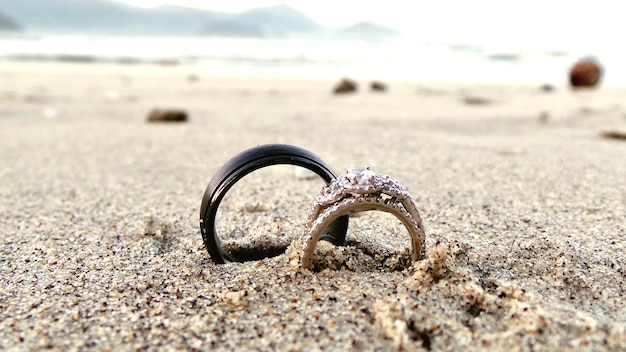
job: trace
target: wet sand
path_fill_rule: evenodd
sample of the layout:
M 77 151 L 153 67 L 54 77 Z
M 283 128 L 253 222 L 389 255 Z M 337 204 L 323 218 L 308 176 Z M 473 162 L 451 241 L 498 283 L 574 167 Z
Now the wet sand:
M 0 67 L 0 213 L 4 216 L 0 224 L 0 349 L 13 350 L 272 350 L 523 350 L 620 351 L 626 346 L 626 141 L 601 137 L 604 131 L 626 131 L 626 88 L 610 87 L 574 91 L 556 82 L 554 92 L 545 92 L 537 85 L 467 85 L 419 82 L 388 82 L 389 92 L 382 94 L 366 91 L 367 81 L 358 81 L 362 89 L 356 94 L 338 97 L 330 93 L 336 81 L 230 77 L 192 67 L 1 62 Z M 285 253 L 258 261 L 217 265 L 211 261 L 199 234 L 198 215 L 202 195 L 210 178 L 232 156 L 249 147 L 269 143 L 295 144 L 318 154 L 339 174 L 352 167 L 371 166 L 376 172 L 387 174 L 409 189 L 426 227 L 426 259 L 409 265 L 409 237 L 401 222 L 386 213 L 370 212 L 351 217 L 346 246 L 317 245 L 314 272 L 298 268 L 298 245 L 312 203 L 323 180 L 299 178 L 293 166 L 268 167 L 246 177 L 227 195 L 218 214 L 218 229 L 227 245 L 243 250 L 261 242 Z M 185 109 L 191 118 L 185 123 L 147 124 L 146 115 L 155 107 Z

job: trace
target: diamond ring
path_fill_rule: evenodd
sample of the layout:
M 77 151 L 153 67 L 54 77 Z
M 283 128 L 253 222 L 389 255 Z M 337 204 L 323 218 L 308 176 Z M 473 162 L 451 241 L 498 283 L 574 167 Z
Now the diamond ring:
M 347 174 L 332 181 L 320 191 L 316 199 L 306 227 L 301 261 L 304 268 L 311 269 L 313 265 L 312 258 L 317 242 L 326 235 L 326 231 L 335 220 L 350 213 L 372 210 L 379 210 L 393 214 L 404 224 L 410 234 L 412 246 L 412 260 L 415 261 L 423 258 L 425 251 L 425 233 L 419 212 L 406 189 L 388 176 L 376 173 L 369 168 L 349 170 Z

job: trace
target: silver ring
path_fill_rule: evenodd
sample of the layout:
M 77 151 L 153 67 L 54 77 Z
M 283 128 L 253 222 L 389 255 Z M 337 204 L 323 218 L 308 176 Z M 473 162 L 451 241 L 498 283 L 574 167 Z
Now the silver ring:
M 388 176 L 376 173 L 368 167 L 364 169 L 350 169 L 347 174 L 334 180 L 322 189 L 316 198 L 306 226 L 301 262 L 303 268 L 311 269 L 313 253 L 319 239 L 325 236 L 325 231 L 334 220 L 349 213 L 373 210 L 385 211 L 394 215 L 404 224 L 410 234 L 412 246 L 412 260 L 416 261 L 423 258 L 425 253 L 425 233 L 420 215 L 407 190 Z

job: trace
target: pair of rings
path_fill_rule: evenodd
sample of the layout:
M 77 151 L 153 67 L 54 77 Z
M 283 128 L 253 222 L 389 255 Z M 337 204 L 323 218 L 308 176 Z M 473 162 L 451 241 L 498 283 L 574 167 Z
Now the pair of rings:
M 388 212 L 396 216 L 406 227 L 411 237 L 413 262 L 424 257 L 425 248 L 425 233 L 419 213 L 408 192 L 400 185 L 388 176 L 375 173 L 368 168 L 360 170 L 349 170 L 347 174 L 338 178 L 330 168 L 316 155 L 304 149 L 289 145 L 271 144 L 256 147 L 246 150 L 229 160 L 210 181 L 203 197 L 200 212 L 200 229 L 205 246 L 214 262 L 221 264 L 227 262 L 240 262 L 246 259 L 232 253 L 223 247 L 215 228 L 215 221 L 219 204 L 231 187 L 238 181 L 251 172 L 264 167 L 279 164 L 289 164 L 307 168 L 323 178 L 327 185 L 320 192 L 315 199 L 312 211 L 309 216 L 304 235 L 304 244 L 301 260 L 303 268 L 311 269 L 313 265 L 312 259 L 316 245 L 319 240 L 325 240 L 339 246 L 344 243 L 348 226 L 348 215 L 353 212 L 376 210 Z

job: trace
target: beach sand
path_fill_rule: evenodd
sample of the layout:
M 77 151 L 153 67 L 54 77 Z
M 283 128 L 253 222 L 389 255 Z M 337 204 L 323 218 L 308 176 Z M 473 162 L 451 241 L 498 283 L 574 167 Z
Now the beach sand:
M 366 79 L 355 77 L 362 89 L 356 94 L 336 97 L 330 93 L 336 81 L 256 77 L 225 77 L 198 67 L 1 62 L 0 67 L 0 259 L 0 349 L 5 350 L 332 350 L 533 351 L 537 350 L 626 351 L 626 141 L 601 137 L 602 131 L 626 130 L 626 88 L 612 87 L 574 91 L 557 81 L 551 93 L 530 85 L 483 85 L 392 81 L 386 94 L 368 92 Z M 203 245 L 198 224 L 200 201 L 209 180 L 229 158 L 249 147 L 268 143 L 286 143 L 303 147 L 322 157 L 340 175 L 348 168 L 369 166 L 407 187 L 422 216 L 427 235 L 425 260 L 408 265 L 410 238 L 399 220 L 383 212 L 367 212 L 351 217 L 346 247 L 319 243 L 313 272 L 298 268 L 299 242 L 312 202 L 324 181 L 296 177 L 294 166 L 265 167 L 243 179 L 227 194 L 218 214 L 218 232 L 230 248 L 249 248 L 252 243 L 285 250 L 284 254 L 257 261 L 214 265 Z M 184 109 L 190 114 L 188 123 L 147 124 L 148 112 L 156 107 Z

